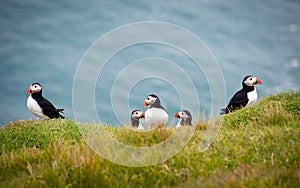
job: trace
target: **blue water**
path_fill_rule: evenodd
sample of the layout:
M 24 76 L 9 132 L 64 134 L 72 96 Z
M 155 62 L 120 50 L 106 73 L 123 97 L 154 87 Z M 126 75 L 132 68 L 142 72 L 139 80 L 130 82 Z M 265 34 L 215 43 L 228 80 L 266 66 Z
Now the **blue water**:
M 221 69 L 226 86 L 226 96 L 218 96 L 228 99 L 241 87 L 241 79 L 248 74 L 252 74 L 262 79 L 263 85 L 258 87 L 259 98 L 284 91 L 300 90 L 300 1 L 293 0 L 239 1 L 241 0 L 163 1 L 60 1 L 56 2 L 31 0 L 26 1 L 7 0 L 1 1 L 0 12 L 0 57 L 1 61 L 0 76 L 0 124 L 21 119 L 31 119 L 35 117 L 28 111 L 26 104 L 27 97 L 26 90 L 32 82 L 40 82 L 43 87 L 44 96 L 53 102 L 55 106 L 65 108 L 66 119 L 74 119 L 72 103 L 72 88 L 74 76 L 78 65 L 88 48 L 98 39 L 114 29 L 127 24 L 144 21 L 157 21 L 175 24 L 188 30 L 203 40 L 214 55 Z M 166 59 L 184 67 L 193 81 L 199 96 L 200 105 L 199 112 L 209 112 L 211 105 L 211 93 L 204 71 L 198 70 L 194 67 L 193 61 L 176 50 L 168 47 L 151 43 L 133 46 L 116 54 L 99 75 L 94 92 L 97 112 L 102 121 L 109 124 L 121 124 L 111 108 L 111 87 L 115 79 L 126 65 L 133 62 L 150 56 Z M 126 101 L 117 104 L 121 106 L 128 104 L 128 111 L 124 111 L 125 114 L 134 109 L 142 109 L 143 100 L 148 94 L 153 93 L 159 94 L 171 117 L 180 107 L 180 100 L 197 101 L 193 98 L 181 99 L 176 90 L 190 91 L 189 87 L 174 88 L 168 81 L 155 78 L 150 78 L 141 81 L 131 87 L 128 94 L 128 88 L 123 89 L 127 93 L 116 93 Z M 96 122 L 94 118 L 88 119 L 89 112 L 85 110 L 88 122 Z M 178 41 L 182 40 L 182 36 L 178 36 Z M 143 74 L 143 70 L 139 69 L 139 74 Z

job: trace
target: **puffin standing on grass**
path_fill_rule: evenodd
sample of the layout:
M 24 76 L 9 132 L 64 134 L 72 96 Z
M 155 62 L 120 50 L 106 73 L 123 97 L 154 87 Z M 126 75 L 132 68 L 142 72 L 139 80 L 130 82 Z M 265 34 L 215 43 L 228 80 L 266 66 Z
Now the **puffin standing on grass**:
M 53 104 L 42 96 L 42 88 L 40 84 L 38 83 L 34 83 L 32 84 L 31 84 L 27 91 L 27 94 L 29 94 L 29 96 L 27 100 L 27 106 L 30 111 L 36 116 L 39 118 L 46 119 L 60 118 L 64 119 L 64 116 L 59 113 L 64 111 L 64 109 L 56 109 Z
M 144 108 L 148 108 L 145 113 L 145 119 L 146 125 L 148 129 L 153 129 L 153 128 L 165 126 L 168 120 L 168 113 L 165 109 L 165 108 L 161 106 L 161 104 L 160 100 L 156 95 L 152 94 L 151 94 L 149 95 L 148 95 L 144 102 Z
M 176 128 L 178 128 L 182 126 L 192 126 L 192 118 L 191 113 L 187 110 L 183 110 L 179 112 L 177 112 L 174 116 L 175 118 L 179 118 L 181 120 L 177 123 Z
M 139 110 L 133 110 L 131 114 L 131 126 L 138 129 L 139 130 L 144 130 L 144 128 L 140 122 L 139 119 L 143 118 L 145 117 L 143 112 Z
M 241 108 L 246 107 L 252 105 L 256 102 L 257 98 L 257 94 L 255 86 L 256 85 L 262 84 L 261 80 L 255 76 L 249 75 L 245 77 L 242 82 L 242 86 L 243 88 L 236 93 L 231 99 L 229 103 L 225 109 L 221 109 L 221 115 L 225 113 L 226 114 L 227 114 Z

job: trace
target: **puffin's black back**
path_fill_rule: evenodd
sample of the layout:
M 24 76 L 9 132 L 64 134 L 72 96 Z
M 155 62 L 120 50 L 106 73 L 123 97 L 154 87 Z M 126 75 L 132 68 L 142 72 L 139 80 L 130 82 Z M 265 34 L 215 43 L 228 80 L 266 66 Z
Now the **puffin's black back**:
M 242 89 L 238 91 L 231 99 L 228 105 L 225 110 L 225 113 L 228 114 L 228 113 L 236 110 L 246 106 L 248 102 L 247 93 L 247 91 L 243 89 Z
M 153 94 L 148 95 L 155 98 L 157 98 L 153 104 L 152 104 L 150 108 L 154 107 L 155 108 L 160 108 L 167 112 L 165 108 L 162 106 L 161 105 L 160 99 L 155 95 Z
M 42 96 L 42 90 L 38 93 L 33 93 L 31 94 L 32 98 L 36 100 L 38 104 L 42 109 L 44 114 L 50 118 L 51 119 L 56 118 L 60 118 L 64 119 L 64 115 L 63 117 L 59 112 L 61 112 L 65 109 L 56 109 L 53 104 Z

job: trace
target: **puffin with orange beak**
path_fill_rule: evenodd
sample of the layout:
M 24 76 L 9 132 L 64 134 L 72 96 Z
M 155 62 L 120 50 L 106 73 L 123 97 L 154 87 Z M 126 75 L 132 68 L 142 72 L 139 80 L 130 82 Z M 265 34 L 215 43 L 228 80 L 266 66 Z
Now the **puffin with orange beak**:
M 64 116 L 59 113 L 64 111 L 64 109 L 56 109 L 53 104 L 42 96 L 42 88 L 40 84 L 38 83 L 32 83 L 26 92 L 29 96 L 27 100 L 27 106 L 30 111 L 36 116 L 39 118 L 46 119 L 60 118 L 64 119 Z
M 145 113 L 145 122 L 148 129 L 153 129 L 157 127 L 160 127 L 165 126 L 168 120 L 168 112 L 164 109 L 166 108 L 162 107 L 160 100 L 156 95 L 152 94 L 148 95 L 144 102 L 144 108 L 148 108 Z
M 177 123 L 176 128 L 178 128 L 182 126 L 192 126 L 192 117 L 191 113 L 187 110 L 183 110 L 179 112 L 177 112 L 174 116 L 175 118 L 179 118 L 181 120 Z
M 262 84 L 261 80 L 255 76 L 249 75 L 245 77 L 244 78 L 242 82 L 242 89 L 237 92 L 231 99 L 229 103 L 225 109 L 221 109 L 221 115 L 223 114 L 227 114 L 234 111 L 244 107 L 250 106 L 254 104 L 256 102 L 257 98 L 257 94 L 255 86 L 258 85 Z

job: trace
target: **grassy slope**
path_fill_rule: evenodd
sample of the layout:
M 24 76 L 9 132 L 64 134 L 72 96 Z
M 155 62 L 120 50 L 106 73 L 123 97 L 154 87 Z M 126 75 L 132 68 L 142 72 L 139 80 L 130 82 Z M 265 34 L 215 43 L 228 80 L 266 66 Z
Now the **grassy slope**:
M 0 128 L 0 187 L 17 187 L 21 186 L 32 187 L 48 186 L 53 187 L 63 187 L 67 186 L 82 187 L 151 187 L 188 186 L 192 187 L 245 186 L 292 187 L 300 184 L 300 92 L 275 95 L 262 100 L 256 105 L 225 116 L 223 125 L 213 145 L 204 152 L 199 152 L 198 149 L 206 124 L 199 122 L 195 135 L 186 147 L 174 157 L 161 164 L 154 165 L 150 167 L 138 168 L 119 166 L 101 158 L 87 146 L 81 137 L 76 124 L 71 121 L 56 120 L 52 121 L 18 121 L 10 124 L 4 128 Z M 130 143 L 134 145 L 151 145 L 165 139 L 171 134 L 172 130 L 163 128 L 147 135 L 138 134 L 123 128 L 108 128 L 116 138 L 125 143 Z

